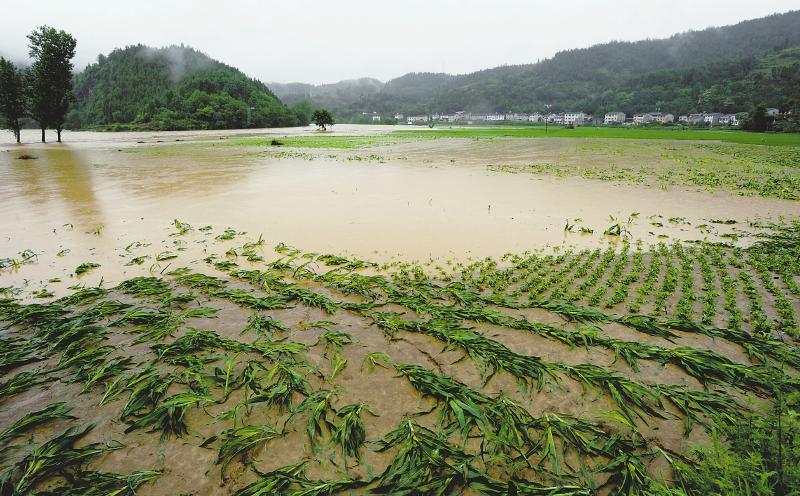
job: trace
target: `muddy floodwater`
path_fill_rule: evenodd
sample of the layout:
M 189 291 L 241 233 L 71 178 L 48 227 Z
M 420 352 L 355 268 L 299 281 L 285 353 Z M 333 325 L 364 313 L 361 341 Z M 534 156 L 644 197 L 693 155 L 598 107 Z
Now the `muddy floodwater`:
M 83 494 L 82 485 L 145 495 L 182 494 L 237 495 L 290 494 L 491 494 L 550 494 L 554 484 L 577 484 L 576 495 L 621 493 L 632 469 L 643 488 L 671 482 L 678 467 L 667 453 L 691 457 L 712 431 L 771 412 L 770 396 L 796 390 L 800 334 L 800 203 L 794 189 L 793 155 L 765 148 L 710 148 L 691 143 L 562 139 L 462 139 L 391 133 L 393 126 L 340 126 L 322 135 L 311 129 L 143 133 L 64 133 L 65 143 L 35 144 L 36 132 L 24 132 L 25 145 L 0 142 L 0 494 L 11 480 L 16 495 L 47 488 L 54 494 Z M 47 451 L 55 441 L 63 448 L 40 464 L 31 450 Z M 87 459 L 71 467 L 58 461 L 65 451 Z
M 254 134 L 258 131 L 127 133 L 64 133 L 65 144 L 37 144 L 35 131 L 24 133 L 26 145 L 0 144 L 0 252 L 9 256 L 26 249 L 42 250 L 60 244 L 73 250 L 95 249 L 162 237 L 163 230 L 176 218 L 194 225 L 234 226 L 273 243 L 284 241 L 308 250 L 346 253 L 379 261 L 396 256 L 409 259 L 481 257 L 557 245 L 593 246 L 616 241 L 602 235 L 612 216 L 627 222 L 633 238 L 649 244 L 665 238 L 702 239 L 732 230 L 716 224 L 711 231 L 696 228 L 709 225 L 709 219 L 773 219 L 800 215 L 798 202 L 674 188 L 664 189 L 573 178 L 554 178 L 496 172 L 487 169 L 488 164 L 518 161 L 536 155 L 538 144 L 509 146 L 506 157 L 501 147 L 490 156 L 471 157 L 468 140 L 430 140 L 376 148 L 371 160 L 353 160 L 337 149 L 308 158 L 301 153 L 259 154 L 257 150 L 226 147 L 222 138 Z M 332 134 L 385 133 L 390 126 L 337 126 Z M 314 135 L 310 128 L 268 131 L 276 135 Z M 567 219 L 576 226 L 573 232 L 564 232 Z M 400 160 L 380 160 L 393 152 Z M 580 227 L 591 229 L 593 234 L 578 233 Z

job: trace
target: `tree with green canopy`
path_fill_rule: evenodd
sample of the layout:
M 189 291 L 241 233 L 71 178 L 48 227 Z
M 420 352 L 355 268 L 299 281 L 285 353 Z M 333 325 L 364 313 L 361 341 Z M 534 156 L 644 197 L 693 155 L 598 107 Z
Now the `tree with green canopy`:
M 20 141 L 20 134 L 21 124 L 20 119 L 25 116 L 26 110 L 25 85 L 24 72 L 18 68 L 11 62 L 0 56 L 0 115 L 2 115 L 4 124 L 14 135 L 18 144 Z
M 76 42 L 75 38 L 65 31 L 46 26 L 40 26 L 28 35 L 30 54 L 34 61 L 29 71 L 29 81 L 32 117 L 39 122 L 42 133 L 42 141 L 45 142 L 45 130 L 49 127 L 56 129 L 59 143 L 69 106 L 74 99 L 73 91 L 73 65 L 71 61 L 75 54 Z
M 335 124 L 335 121 L 331 112 L 326 109 L 316 109 L 312 115 L 312 122 L 324 131 L 327 127 Z

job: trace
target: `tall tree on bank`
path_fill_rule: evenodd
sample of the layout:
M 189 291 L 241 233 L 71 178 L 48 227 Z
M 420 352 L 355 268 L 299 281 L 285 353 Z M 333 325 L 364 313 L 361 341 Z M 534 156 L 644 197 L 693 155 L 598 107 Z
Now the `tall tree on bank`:
M 71 61 L 75 54 L 76 42 L 75 38 L 65 31 L 46 26 L 40 26 L 29 35 L 29 55 L 35 60 L 29 71 L 30 83 L 31 116 L 39 122 L 42 133 L 42 142 L 45 142 L 45 128 L 51 127 L 56 129 L 59 143 L 69 105 L 74 99 L 72 83 L 72 73 L 73 65 Z
M 23 71 L 14 66 L 12 62 L 0 57 L 0 113 L 3 117 L 5 126 L 13 132 L 13 133 L 18 144 L 20 141 L 20 132 L 21 126 L 20 119 L 26 114 L 25 81 Z

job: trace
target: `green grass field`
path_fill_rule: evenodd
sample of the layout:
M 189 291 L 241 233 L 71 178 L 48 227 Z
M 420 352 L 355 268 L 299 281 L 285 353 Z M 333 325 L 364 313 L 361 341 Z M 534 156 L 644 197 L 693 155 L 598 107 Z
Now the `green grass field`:
M 718 141 L 745 144 L 757 144 L 773 146 L 800 146 L 800 133 L 758 133 L 743 131 L 710 130 L 659 128 L 585 127 L 570 129 L 562 127 L 550 127 L 546 130 L 540 126 L 534 127 L 507 127 L 451 128 L 415 131 L 394 131 L 392 135 L 426 137 L 431 134 L 437 137 L 460 138 L 496 138 L 505 137 L 526 138 L 561 137 L 612 139 L 646 139 Z
M 744 144 L 752 144 L 772 146 L 800 146 L 800 133 L 759 133 L 740 131 L 682 129 L 581 127 L 573 129 L 559 127 L 532 127 L 465 127 L 410 130 L 399 130 L 380 135 L 365 135 L 343 136 L 332 135 L 292 136 L 277 138 L 285 147 L 306 148 L 353 149 L 370 146 L 378 146 L 425 139 L 448 138 L 474 139 L 487 138 L 575 138 L 606 139 L 715 141 Z M 229 146 L 270 146 L 274 137 L 245 137 L 227 140 Z

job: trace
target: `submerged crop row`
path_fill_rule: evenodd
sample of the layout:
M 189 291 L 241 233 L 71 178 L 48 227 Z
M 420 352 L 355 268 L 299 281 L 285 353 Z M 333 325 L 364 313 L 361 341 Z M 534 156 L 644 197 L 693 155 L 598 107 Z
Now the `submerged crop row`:
M 0 298 L 0 494 L 135 494 L 202 491 L 221 486 L 229 494 L 456 494 L 465 489 L 488 495 L 689 494 L 725 493 L 729 484 L 746 484 L 755 495 L 783 491 L 800 484 L 797 452 L 800 355 L 797 320 L 800 274 L 800 229 L 776 225 L 771 234 L 747 249 L 718 244 L 670 245 L 515 255 L 431 270 L 413 263 L 386 267 L 328 254 L 308 253 L 280 244 L 273 257 L 262 255 L 263 242 L 246 243 L 205 259 L 205 268 L 177 268 L 159 277 L 134 277 L 111 288 L 85 288 L 46 303 Z M 193 230 L 188 224 L 176 223 L 181 236 Z M 234 230 L 218 242 L 237 242 Z

